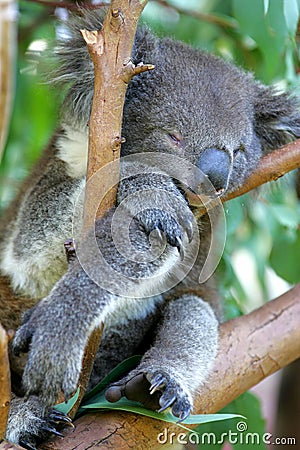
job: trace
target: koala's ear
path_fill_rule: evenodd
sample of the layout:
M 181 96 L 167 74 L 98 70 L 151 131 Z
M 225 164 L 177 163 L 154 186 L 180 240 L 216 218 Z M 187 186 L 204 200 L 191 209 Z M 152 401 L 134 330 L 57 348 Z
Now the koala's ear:
M 254 116 L 255 120 L 254 127 L 255 131 L 261 142 L 263 153 L 267 153 L 295 139 L 300 137 L 300 99 L 285 93 L 278 93 L 274 88 L 265 86 L 257 83 L 254 107 Z

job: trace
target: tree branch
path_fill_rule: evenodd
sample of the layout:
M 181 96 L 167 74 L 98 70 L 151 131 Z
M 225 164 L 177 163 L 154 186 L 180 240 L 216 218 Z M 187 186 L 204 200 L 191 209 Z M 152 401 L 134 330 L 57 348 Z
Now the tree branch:
M 96 219 L 101 217 L 115 204 L 119 179 L 119 163 L 112 165 L 109 170 L 101 170 L 108 164 L 119 160 L 122 140 L 121 133 L 123 109 L 127 86 L 131 78 L 137 74 L 154 68 L 154 66 L 141 64 L 134 66 L 131 60 L 132 48 L 139 18 L 148 0 L 112 0 L 104 21 L 102 29 L 93 31 L 81 30 L 94 66 L 94 94 L 89 125 L 89 144 L 83 217 L 83 236 L 94 226 Z M 71 418 L 75 415 L 85 391 L 92 369 L 95 355 L 101 339 L 101 329 L 97 328 L 92 334 L 87 345 L 83 362 L 83 368 L 79 382 L 80 394 L 76 404 L 70 413 Z M 105 194 L 100 204 L 101 194 Z
M 0 324 L 0 442 L 5 436 L 6 426 L 8 418 L 10 402 L 11 393 L 10 376 L 9 364 L 8 353 L 8 344 L 9 336 Z
M 15 57 L 17 36 L 16 31 L 16 16 L 17 12 L 16 7 L 15 0 L 1 0 L 0 3 L 0 78 L 1 82 L 0 101 L 0 161 L 6 142 L 12 106 L 13 92 L 14 66 L 14 61 Z

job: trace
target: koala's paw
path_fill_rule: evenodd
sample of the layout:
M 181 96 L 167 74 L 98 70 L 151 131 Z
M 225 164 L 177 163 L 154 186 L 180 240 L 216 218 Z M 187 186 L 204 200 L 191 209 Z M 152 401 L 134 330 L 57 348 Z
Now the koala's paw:
M 121 397 L 125 397 L 129 400 L 137 401 L 143 404 L 147 408 L 161 412 L 170 407 L 173 415 L 177 417 L 181 421 L 187 418 L 191 412 L 192 406 L 192 400 L 191 396 L 180 384 L 176 379 L 162 370 L 149 371 L 145 372 L 141 372 L 137 369 L 118 382 L 111 385 L 106 392 L 106 399 L 111 402 L 117 402 Z
M 49 408 L 45 411 L 37 396 L 31 396 L 26 402 L 21 398 L 13 398 L 6 433 L 6 438 L 10 441 L 21 445 L 26 449 L 35 450 L 37 444 L 52 435 L 63 436 L 58 430 L 62 429 L 65 425 L 73 426 L 71 420 L 68 416 L 61 412 L 51 408 Z
M 177 248 L 182 259 L 184 258 L 183 240 L 185 233 L 190 243 L 193 237 L 194 231 L 193 224 L 194 218 L 191 212 L 184 215 L 177 214 L 176 218 L 168 212 L 155 208 L 151 209 L 147 209 L 141 212 L 138 216 L 138 218 L 147 232 L 150 233 L 154 232 L 161 242 L 165 239 L 169 245 Z
M 60 319 L 54 318 L 55 322 L 50 319 L 51 315 L 47 310 L 42 307 L 34 310 L 28 319 L 20 328 L 17 332 L 13 344 L 13 352 L 17 355 L 23 352 L 30 350 L 29 354 L 23 375 L 23 383 L 27 396 L 34 394 L 38 394 L 41 401 L 45 408 L 55 404 L 61 392 L 67 401 L 76 390 L 81 368 L 81 363 L 85 346 L 85 341 L 78 336 L 77 341 L 72 333 L 65 332 L 63 323 Z

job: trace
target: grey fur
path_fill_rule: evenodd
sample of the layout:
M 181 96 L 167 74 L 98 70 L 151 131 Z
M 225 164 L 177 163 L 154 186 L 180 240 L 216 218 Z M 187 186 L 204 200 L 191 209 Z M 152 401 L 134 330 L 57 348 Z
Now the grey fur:
M 191 259 L 190 252 L 197 242 L 195 225 L 180 183 L 174 182 L 171 166 L 153 173 L 150 165 L 143 173 L 124 180 L 119 187 L 118 202 L 124 201 L 124 219 L 131 221 L 130 236 L 138 255 L 149 250 L 149 233 L 155 234 L 153 250 L 159 248 L 163 253 L 152 261 L 127 260 L 115 246 L 111 236 L 111 225 L 114 209 L 96 223 L 96 241 L 109 265 L 119 276 L 118 287 L 109 277 L 109 270 L 92 255 L 95 246 L 92 234 L 79 244 L 79 251 L 88 269 L 89 277 L 77 259 L 71 262 L 67 272 L 63 248 L 63 242 L 72 235 L 73 206 L 84 184 L 85 155 L 79 153 L 76 165 L 72 159 L 72 149 L 80 150 L 85 139 L 93 92 L 93 68 L 78 28 L 96 29 L 101 27 L 101 17 L 87 12 L 84 17 L 70 22 L 71 40 L 59 44 L 56 55 L 60 58 L 59 69 L 52 81 L 68 87 L 66 98 L 62 108 L 61 128 L 54 139 L 46 160 L 20 200 L 17 215 L 6 225 L 1 250 L 1 271 L 10 276 L 14 287 L 38 299 L 51 292 L 25 315 L 23 324 L 16 334 L 14 346 L 16 352 L 30 350 L 23 378 L 25 387 L 30 397 L 21 413 L 19 404 L 13 403 L 7 437 L 15 442 L 25 438 L 31 443 L 36 439 L 38 422 L 47 421 L 48 409 L 56 400 L 61 389 L 67 397 L 76 389 L 84 349 L 90 333 L 101 321 L 105 321 L 104 337 L 95 362 L 90 387 L 121 360 L 142 348 L 145 354 L 139 367 L 114 386 L 115 393 L 129 392 L 133 386 L 133 397 L 139 399 L 138 377 L 142 373 L 154 390 L 161 389 L 160 408 L 171 406 L 174 414 L 183 419 L 190 411 L 197 388 L 207 377 L 217 351 L 220 304 L 213 278 L 199 287 L 198 277 L 210 244 L 210 225 L 206 216 L 198 223 L 201 244 L 195 264 L 183 280 L 181 275 Z M 122 148 L 122 156 L 151 152 L 177 156 L 197 166 L 201 155 L 206 155 L 205 167 L 213 170 L 212 178 L 224 182 L 223 190 L 235 190 L 255 168 L 262 155 L 300 135 L 300 120 L 298 100 L 285 94 L 277 94 L 274 90 L 254 81 L 252 76 L 220 59 L 169 39 L 157 39 L 146 28 L 137 33 L 132 57 L 134 61 L 155 64 L 155 70 L 136 77 L 129 83 L 124 110 L 123 133 L 126 141 Z M 146 189 L 154 205 L 135 215 L 139 201 L 133 195 Z M 153 286 L 159 290 L 169 278 L 179 283 L 166 293 L 149 296 Z M 191 186 L 201 186 L 195 174 L 186 173 L 186 182 Z M 215 148 L 227 156 L 214 164 Z M 105 289 L 90 278 L 100 277 L 105 283 Z M 226 161 L 226 181 L 224 177 L 224 161 Z

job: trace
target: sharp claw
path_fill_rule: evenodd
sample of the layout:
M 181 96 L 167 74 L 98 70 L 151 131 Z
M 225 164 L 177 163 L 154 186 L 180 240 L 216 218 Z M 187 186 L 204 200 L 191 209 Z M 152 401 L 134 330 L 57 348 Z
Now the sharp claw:
M 173 395 L 158 411 L 159 413 L 162 412 L 172 405 L 176 399 L 177 398 L 176 395 Z M 160 400 L 161 402 L 161 399 Z
M 150 395 L 154 394 L 155 392 L 164 386 L 166 382 L 165 383 L 165 378 L 160 374 L 158 374 L 154 379 L 149 389 L 150 393 Z
M 188 220 L 187 221 L 185 224 L 185 230 L 188 238 L 189 244 L 192 241 L 194 232 L 193 228 L 193 224 L 192 221 Z
M 49 420 L 55 424 L 60 423 L 61 423 L 68 426 L 74 427 L 74 426 L 71 419 L 66 414 L 61 412 L 62 411 L 54 410 L 49 415 Z
M 180 414 L 178 421 L 175 423 L 179 423 L 183 421 L 189 416 L 191 411 L 189 407 L 186 411 L 182 411 Z
M 163 232 L 157 227 L 155 227 L 152 233 L 155 233 L 155 238 L 156 236 L 160 243 L 160 244 L 164 244 L 165 242 L 165 240 Z
M 50 426 L 45 425 L 43 426 L 42 427 L 43 431 L 45 431 L 60 437 L 64 437 L 62 436 L 64 435 L 59 432 L 54 428 Z
M 181 238 L 180 238 L 177 236 L 175 240 L 176 242 L 175 246 L 177 247 L 181 260 L 183 260 L 185 255 L 184 253 L 184 249 L 183 244 Z
M 36 447 L 33 446 L 27 442 L 23 440 L 20 440 L 19 443 L 21 446 L 28 450 L 37 450 Z

